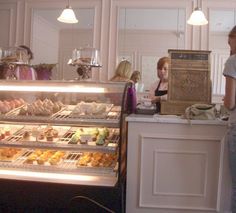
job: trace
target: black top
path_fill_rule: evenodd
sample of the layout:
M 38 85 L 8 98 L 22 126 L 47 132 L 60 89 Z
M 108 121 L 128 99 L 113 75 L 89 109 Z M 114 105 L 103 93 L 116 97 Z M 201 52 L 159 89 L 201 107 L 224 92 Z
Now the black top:
M 162 81 L 160 81 L 155 91 L 155 96 L 163 96 L 167 94 L 169 92 L 166 90 L 159 90 L 159 89 L 161 82 Z M 156 112 L 160 112 L 161 106 L 160 102 L 156 102 Z

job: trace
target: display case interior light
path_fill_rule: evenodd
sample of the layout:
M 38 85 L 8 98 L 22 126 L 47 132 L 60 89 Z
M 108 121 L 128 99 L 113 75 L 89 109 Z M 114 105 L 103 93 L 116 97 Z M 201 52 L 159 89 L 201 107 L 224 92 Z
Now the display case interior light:
M 0 91 L 10 91 L 29 92 L 60 92 L 81 93 L 104 93 L 105 91 L 105 89 L 101 87 L 89 87 L 79 86 L 65 87 L 49 86 L 41 85 L 43 86 L 30 86 L 12 85 L 3 85 L 5 86 L 0 86 Z
M 0 172 L 1 175 L 5 175 L 22 177 L 26 177 L 39 178 L 46 179 L 69 180 L 84 181 L 88 182 L 93 181 L 98 181 L 98 177 L 94 176 L 86 175 L 82 175 L 64 174 L 49 173 L 37 172 L 31 172 L 33 171 L 28 172 L 28 171 L 4 170 L 1 169 Z

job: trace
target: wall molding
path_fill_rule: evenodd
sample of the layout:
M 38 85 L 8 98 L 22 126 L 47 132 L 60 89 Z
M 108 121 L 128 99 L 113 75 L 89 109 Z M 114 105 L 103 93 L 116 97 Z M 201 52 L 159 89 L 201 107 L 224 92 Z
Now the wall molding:
M 16 34 L 16 30 L 17 12 L 17 2 L 5 2 L 1 3 L 0 1 L 1 5 L 0 10 L 3 10 L 8 12 L 9 14 L 9 22 L 10 24 L 8 29 L 6 28 L 4 28 L 4 30 L 8 30 L 8 46 L 10 47 L 15 46 L 17 36 Z
M 156 180 L 157 180 L 158 176 L 157 178 L 158 171 L 156 171 L 157 166 L 158 162 L 157 159 L 158 155 L 163 154 L 170 154 L 183 155 L 187 155 L 202 156 L 200 157 L 204 158 L 204 172 L 203 176 L 204 180 L 202 188 L 203 188 L 202 193 L 174 193 L 168 192 L 170 193 L 158 191 L 156 190 L 158 187 L 157 183 L 154 181 L 153 186 L 153 194 L 155 195 L 174 196 L 183 196 L 188 197 L 186 196 L 197 197 L 205 197 L 206 195 L 207 177 L 208 160 L 208 156 L 207 152 L 186 151 L 184 150 L 180 151 L 163 149 L 155 149 L 154 152 L 154 180 Z
M 207 181 L 212 177 L 208 177 L 209 171 L 209 167 L 211 167 L 213 162 L 216 167 L 215 162 L 211 161 L 215 158 L 210 157 L 209 153 L 200 149 L 195 150 L 191 150 L 190 147 L 191 146 L 180 148 L 180 144 L 184 143 L 189 145 L 189 143 L 197 145 L 199 143 L 203 142 L 209 145 L 208 149 L 216 143 L 219 143 L 218 151 L 219 157 L 219 166 L 222 164 L 223 154 L 222 150 L 223 144 L 222 138 L 213 136 L 204 136 L 200 137 L 196 135 L 154 134 L 144 134 L 140 133 L 140 157 L 141 155 L 140 164 L 139 195 L 138 204 L 140 207 L 161 209 L 162 208 L 168 209 L 172 209 L 212 211 L 216 211 L 219 205 L 219 201 L 220 191 L 217 191 L 216 198 L 216 202 L 214 206 L 207 206 L 203 201 L 210 195 L 206 192 L 209 190 L 209 187 L 214 187 Z M 204 165 L 200 164 L 198 168 L 204 169 L 202 171 L 202 189 L 198 193 L 180 192 L 169 192 L 163 191 L 158 189 L 158 184 L 154 180 L 158 180 L 158 172 L 161 172 L 157 170 L 158 166 L 158 162 L 160 165 L 160 157 L 166 157 L 171 156 L 181 156 L 181 159 L 186 157 L 190 159 L 192 158 L 193 163 L 195 158 L 200 159 L 199 163 L 204 161 Z M 203 203 L 195 206 L 181 205 L 176 205 L 169 200 L 169 204 L 162 203 L 160 200 L 164 199 L 164 197 L 174 197 L 178 200 L 179 199 L 200 199 L 199 202 Z M 146 184 L 149 184 L 150 188 L 150 180 L 145 177 L 147 173 L 145 161 L 148 161 L 150 166 L 153 164 L 153 169 L 152 167 L 154 177 L 153 181 L 151 190 L 153 198 L 151 198 L 146 198 L 142 196 L 148 196 L 144 193 L 143 189 L 147 190 Z M 154 156 L 153 163 L 150 162 L 150 156 L 147 156 L 143 153 L 150 153 L 149 149 L 153 150 L 153 154 L 151 156 Z M 217 177 L 216 187 L 218 187 L 221 180 L 221 176 Z M 155 196 L 159 198 L 159 203 L 154 202 Z M 221 167 L 217 172 L 219 176 Z M 145 186 L 141 185 L 145 182 Z M 145 202 L 148 199 L 148 203 Z

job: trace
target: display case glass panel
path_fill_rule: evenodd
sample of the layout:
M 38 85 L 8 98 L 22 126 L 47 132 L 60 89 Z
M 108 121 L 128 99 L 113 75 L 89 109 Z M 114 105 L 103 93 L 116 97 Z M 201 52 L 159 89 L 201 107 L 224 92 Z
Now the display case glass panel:
M 3 176 L 18 179 L 23 177 L 27 180 L 56 182 L 80 184 L 114 186 L 120 177 L 125 171 L 125 167 L 120 168 L 121 161 L 127 162 L 120 155 L 127 150 L 121 150 L 121 143 L 125 142 L 125 137 L 126 129 L 124 125 L 124 117 L 127 112 L 127 90 L 130 84 L 122 83 L 108 83 L 68 81 L 0 81 L 0 116 L 1 120 L 0 127 L 1 132 L 0 137 L 0 173 Z M 37 177 L 33 177 L 36 173 L 44 174 Z M 65 181 L 61 178 L 64 177 Z

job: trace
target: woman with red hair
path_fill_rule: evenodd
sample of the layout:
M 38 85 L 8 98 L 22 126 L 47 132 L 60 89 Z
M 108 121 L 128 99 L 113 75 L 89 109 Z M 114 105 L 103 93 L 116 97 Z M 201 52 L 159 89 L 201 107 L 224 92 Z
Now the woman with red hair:
M 160 112 L 160 106 L 161 108 L 160 102 L 163 100 L 167 100 L 168 86 L 168 71 L 170 62 L 170 58 L 168 57 L 163 57 L 159 59 L 157 63 L 157 74 L 158 80 L 153 83 L 150 88 L 149 95 L 153 104 L 154 102 L 156 105 L 157 112 Z

